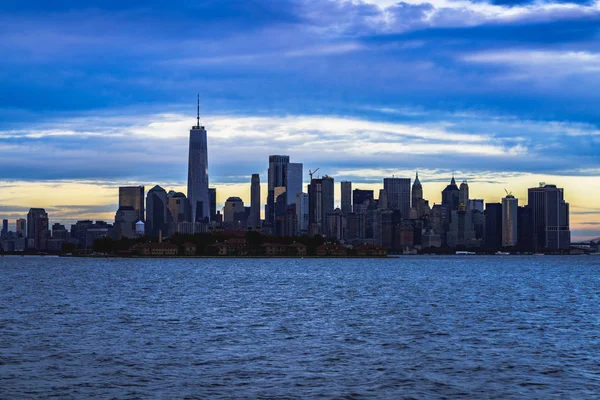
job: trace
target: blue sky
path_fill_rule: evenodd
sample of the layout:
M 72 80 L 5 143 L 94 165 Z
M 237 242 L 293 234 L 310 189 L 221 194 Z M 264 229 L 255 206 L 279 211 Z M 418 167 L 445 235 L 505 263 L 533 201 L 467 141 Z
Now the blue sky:
M 293 159 L 342 179 L 369 185 L 390 174 L 421 170 L 426 182 L 444 181 L 452 172 L 474 183 L 497 183 L 497 197 L 487 188 L 481 195 L 496 202 L 506 184 L 519 191 L 543 179 L 568 187 L 575 181 L 585 182 L 585 190 L 566 194 L 588 222 L 600 221 L 599 187 L 600 161 L 600 2 L 547 2 L 442 0 L 397 2 L 392 0 L 106 1 L 3 1 L 0 5 L 0 166 L 2 182 L 35 182 L 40 188 L 52 183 L 85 182 L 103 187 L 129 182 L 158 183 L 172 187 L 184 185 L 186 174 L 186 134 L 194 119 L 196 92 L 201 94 L 202 119 L 209 132 L 211 182 L 218 184 L 246 184 L 252 172 L 266 173 L 266 155 L 274 153 L 290 154 Z M 596 225 L 579 226 L 587 234 L 600 236 Z M 15 200 L 5 193 L 0 203 L 16 205 Z M 438 202 L 437 185 L 431 195 L 425 197 Z

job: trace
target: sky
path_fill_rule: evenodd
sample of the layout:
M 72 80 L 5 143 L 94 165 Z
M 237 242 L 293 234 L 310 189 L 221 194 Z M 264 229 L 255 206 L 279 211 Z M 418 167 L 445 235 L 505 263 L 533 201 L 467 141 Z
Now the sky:
M 413 177 L 417 169 L 430 204 L 441 202 L 441 191 L 453 175 L 469 182 L 471 196 L 497 203 L 508 190 L 526 204 L 527 189 L 545 181 L 565 188 L 565 196 L 571 207 L 571 227 L 574 238 L 600 237 L 600 1 L 424 0 L 231 0 L 31 1 L 2 0 L 0 7 L 0 218 L 22 218 L 30 207 L 46 207 L 52 222 L 72 223 L 82 218 L 114 220 L 119 185 L 131 184 L 156 185 L 186 192 L 188 131 L 195 122 L 197 93 L 201 100 L 201 121 L 208 131 L 210 181 L 217 188 L 219 204 L 235 194 L 248 202 L 250 174 L 258 172 L 265 183 L 269 154 L 288 154 L 293 162 L 303 162 L 306 183 L 309 169 L 354 183 L 354 188 L 379 189 L 386 176 Z

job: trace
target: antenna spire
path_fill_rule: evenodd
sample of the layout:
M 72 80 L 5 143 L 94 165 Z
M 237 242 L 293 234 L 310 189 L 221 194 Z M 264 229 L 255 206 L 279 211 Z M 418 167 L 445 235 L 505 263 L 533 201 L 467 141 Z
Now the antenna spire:
M 200 128 L 199 116 L 200 112 L 199 101 L 199 94 L 198 92 L 197 99 L 197 127 Z

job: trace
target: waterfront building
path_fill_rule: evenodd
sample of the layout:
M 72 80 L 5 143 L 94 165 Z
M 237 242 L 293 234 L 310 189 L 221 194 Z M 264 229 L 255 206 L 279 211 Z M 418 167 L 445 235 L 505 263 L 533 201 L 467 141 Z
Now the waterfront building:
M 119 187 L 119 208 L 124 207 L 132 207 L 137 213 L 137 220 L 144 220 L 145 211 L 144 208 L 144 194 L 145 190 L 144 186 L 126 186 L 124 187 Z
M 167 195 L 167 203 L 168 213 L 167 217 L 168 229 L 168 235 L 170 236 L 176 233 L 181 233 L 178 229 L 178 224 L 191 221 L 191 205 L 184 193 L 171 191 Z
M 226 201 L 224 205 L 223 216 L 223 222 L 224 226 L 228 229 L 236 230 L 241 229 L 245 229 L 246 218 L 245 217 L 245 209 L 244 204 L 242 199 L 238 197 L 229 197 Z
M 384 190 L 387 192 L 388 208 L 392 210 L 400 210 L 403 219 L 408 219 L 410 215 L 411 201 L 411 178 L 399 178 L 393 177 L 391 178 L 384 178 Z
M 485 214 L 485 224 L 484 243 L 484 247 L 489 250 L 499 250 L 502 246 L 502 222 L 503 220 L 502 203 L 486 203 Z
M 200 126 L 199 111 L 199 96 L 198 98 L 197 124 L 190 129 L 189 144 L 188 173 L 187 192 L 187 196 L 190 202 L 192 217 L 192 222 L 209 222 L 210 218 L 210 205 L 209 186 L 208 163 L 207 132 L 204 126 Z M 151 232 L 156 232 L 155 228 L 151 226 Z
M 322 213 L 324 226 L 324 230 L 326 233 L 328 229 L 326 215 L 329 213 L 334 211 L 334 178 L 326 175 L 322 177 Z
M 2 229 L 0 233 L 0 237 L 5 238 L 8 236 L 8 221 L 7 219 L 3 219 L 2 224 Z
M 138 211 L 130 206 L 120 206 L 115 215 L 113 239 L 128 238 L 132 238 L 136 237 L 136 223 L 140 221 Z
M 209 188 L 209 204 L 210 222 L 214 222 L 217 220 L 216 197 L 217 199 L 217 189 L 215 188 Z M 191 209 L 190 207 L 190 211 L 191 213 Z
M 327 237 L 334 238 L 338 240 L 344 240 L 343 229 L 343 215 L 341 209 L 337 207 L 334 211 L 328 212 L 326 216 L 327 220 L 327 230 L 325 233 Z
M 16 234 L 18 238 L 22 238 L 26 237 L 27 229 L 27 223 L 26 219 L 21 218 L 16 220 Z
M 255 230 L 259 230 L 261 225 L 260 209 L 261 207 L 260 194 L 261 190 L 260 185 L 260 178 L 259 174 L 252 174 L 251 181 L 251 194 L 250 192 L 251 203 L 250 220 L 249 227 Z
M 528 189 L 528 206 L 531 207 L 533 215 L 533 222 L 535 251 L 540 251 L 545 249 L 554 250 L 566 250 L 570 248 L 569 206 L 564 200 L 564 192 L 562 188 L 558 188 L 554 185 L 540 183 L 539 187 Z
M 153 237 L 168 236 L 168 203 L 167 192 L 163 188 L 157 185 L 148 191 L 146 201 L 146 234 Z
M 461 247 L 467 248 L 479 246 L 480 242 L 475 238 L 475 232 L 472 221 L 472 213 L 468 212 L 464 204 L 461 204 L 458 210 L 451 210 L 451 216 L 450 223 L 448 227 L 447 238 L 447 245 L 452 248 Z
M 287 169 L 290 159 L 290 157 L 286 155 L 269 155 L 268 180 L 268 184 L 267 203 L 265 209 L 265 223 L 272 225 L 275 218 L 275 187 L 286 187 Z
M 535 250 L 534 237 L 534 231 L 533 212 L 532 208 L 528 206 L 518 207 L 517 213 L 518 215 L 517 231 L 518 249 L 521 251 L 532 252 Z
M 517 245 L 518 235 L 518 199 L 509 193 L 505 198 L 502 199 L 502 247 L 513 247 Z
M 322 233 L 323 206 L 322 193 L 322 178 L 313 178 L 308 186 L 309 206 L 309 225 L 308 229 L 310 237 L 311 236 L 317 235 Z
M 28 247 L 39 250 L 45 250 L 47 242 L 50 236 L 48 215 L 44 208 L 31 208 L 28 213 L 27 218 L 27 231 Z
M 352 183 L 349 181 L 343 181 L 340 183 L 341 189 L 341 209 L 344 216 L 352 212 Z
M 297 231 L 299 235 L 307 234 L 308 230 L 309 220 L 309 198 L 308 194 L 304 193 L 298 193 L 296 197 L 296 218 L 298 226 Z
M 303 163 L 287 163 L 286 175 L 285 184 L 287 196 L 287 205 L 295 204 L 296 199 L 296 195 L 303 192 Z

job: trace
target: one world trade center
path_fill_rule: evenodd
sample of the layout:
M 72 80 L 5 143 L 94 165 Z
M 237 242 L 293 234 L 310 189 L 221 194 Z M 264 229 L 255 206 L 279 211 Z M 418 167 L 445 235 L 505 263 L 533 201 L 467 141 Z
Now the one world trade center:
M 200 126 L 199 113 L 199 95 L 198 98 L 197 123 L 190 131 L 189 149 L 188 180 L 187 193 L 191 208 L 193 222 L 209 222 L 210 215 L 209 212 L 209 195 L 208 164 L 207 139 L 207 133 L 204 126 Z

